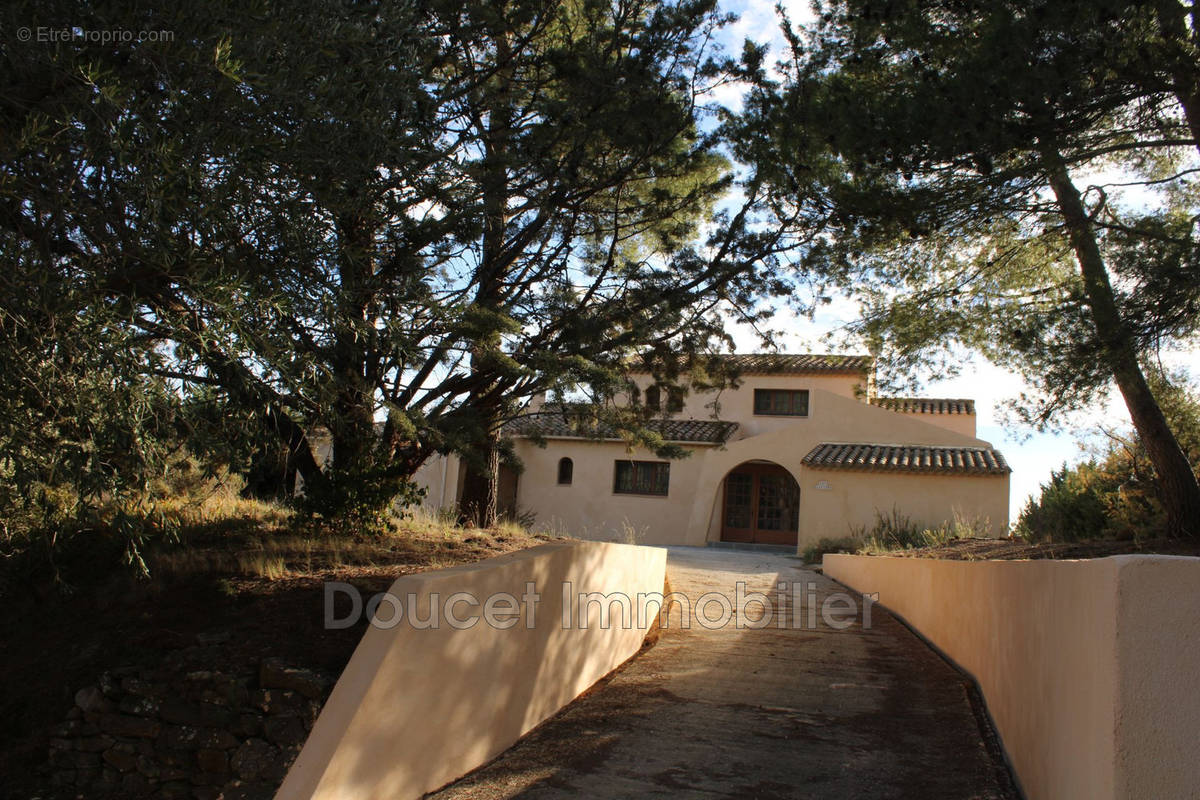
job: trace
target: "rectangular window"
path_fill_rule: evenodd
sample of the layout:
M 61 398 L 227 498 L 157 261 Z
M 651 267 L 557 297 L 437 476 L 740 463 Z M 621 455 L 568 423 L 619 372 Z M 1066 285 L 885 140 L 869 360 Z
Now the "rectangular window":
M 619 460 L 615 462 L 614 483 L 614 493 L 653 495 L 664 496 L 668 495 L 670 463 L 664 462 Z
M 808 416 L 809 394 L 808 390 L 792 390 L 756 389 L 754 393 L 754 415 Z
M 668 390 L 668 399 L 667 408 L 668 412 L 676 413 L 683 411 L 685 394 L 683 387 L 671 386 Z

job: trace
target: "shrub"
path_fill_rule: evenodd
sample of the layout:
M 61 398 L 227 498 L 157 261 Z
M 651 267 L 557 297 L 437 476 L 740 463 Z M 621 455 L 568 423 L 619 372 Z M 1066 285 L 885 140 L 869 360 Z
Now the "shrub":
M 1099 474 L 1094 463 L 1086 462 L 1071 468 L 1065 464 L 1058 470 L 1053 471 L 1049 481 L 1041 486 L 1040 496 L 1029 499 L 1019 515 L 1015 530 L 1017 535 L 1031 542 L 1069 542 L 1106 536 L 1108 525 L 1108 511 L 1105 496 L 1111 489 Z
M 876 520 L 874 526 L 869 530 L 864 527 L 852 528 L 852 534 L 864 542 L 864 547 L 871 551 L 887 551 L 925 546 L 927 542 L 923 535 L 923 528 L 912 522 L 911 518 L 903 514 L 894 506 L 890 513 L 885 514 L 876 510 Z
M 853 554 L 858 552 L 863 546 L 863 540 L 855 536 L 846 536 L 841 538 L 824 537 L 804 549 L 802 556 L 805 562 L 812 564 L 822 560 L 824 555 L 830 553 L 846 553 Z

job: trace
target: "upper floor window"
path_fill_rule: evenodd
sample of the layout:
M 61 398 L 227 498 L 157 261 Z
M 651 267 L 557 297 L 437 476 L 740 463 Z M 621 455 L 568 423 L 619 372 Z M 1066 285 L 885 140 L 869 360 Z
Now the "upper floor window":
M 667 496 L 669 488 L 669 462 L 659 462 L 619 460 L 615 462 L 614 477 L 614 493 Z
M 809 404 L 809 390 L 755 389 L 754 394 L 754 415 L 808 416 Z
M 685 393 L 683 387 L 675 386 L 668 386 L 667 391 L 667 400 L 666 411 L 674 413 L 683 411 Z M 662 387 L 656 384 L 647 388 L 644 395 L 646 407 L 659 411 L 662 407 Z
M 570 485 L 573 481 L 573 462 L 571 458 L 566 457 L 559 459 L 558 466 L 557 483 L 560 485 Z

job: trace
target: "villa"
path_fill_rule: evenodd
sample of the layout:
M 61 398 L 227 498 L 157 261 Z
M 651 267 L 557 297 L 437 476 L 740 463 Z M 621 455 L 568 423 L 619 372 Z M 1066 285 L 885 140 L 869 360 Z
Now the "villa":
M 1007 533 L 1010 467 L 992 444 L 977 438 L 974 402 L 966 399 L 878 397 L 874 389 L 874 360 L 868 356 L 742 354 L 726 356 L 740 377 L 738 387 L 717 393 L 685 386 L 678 392 L 654 385 L 650 374 L 631 372 L 632 390 L 620 401 L 644 403 L 662 412 L 653 424 L 664 439 L 688 449 L 690 456 L 672 461 L 630 446 L 613 432 L 580 433 L 561 409 L 537 404 L 505 428 L 524 469 L 501 468 L 500 506 L 511 513 L 532 514 L 535 528 L 562 531 L 581 538 L 649 544 L 703 545 L 723 542 L 802 547 L 823 537 L 843 537 L 894 510 L 922 526 L 935 527 L 960 519 L 999 536 Z M 463 468 L 456 457 L 431 459 L 416 476 L 427 488 L 426 505 L 453 507 L 461 490 Z

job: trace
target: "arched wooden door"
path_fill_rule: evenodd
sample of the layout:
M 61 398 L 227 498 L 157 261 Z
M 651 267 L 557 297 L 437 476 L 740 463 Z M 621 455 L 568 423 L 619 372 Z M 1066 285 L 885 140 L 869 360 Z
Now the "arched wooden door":
M 797 544 L 800 490 L 798 484 L 788 471 L 777 464 L 765 463 L 746 463 L 737 467 L 726 476 L 722 517 L 721 541 L 765 544 L 792 545 Z

